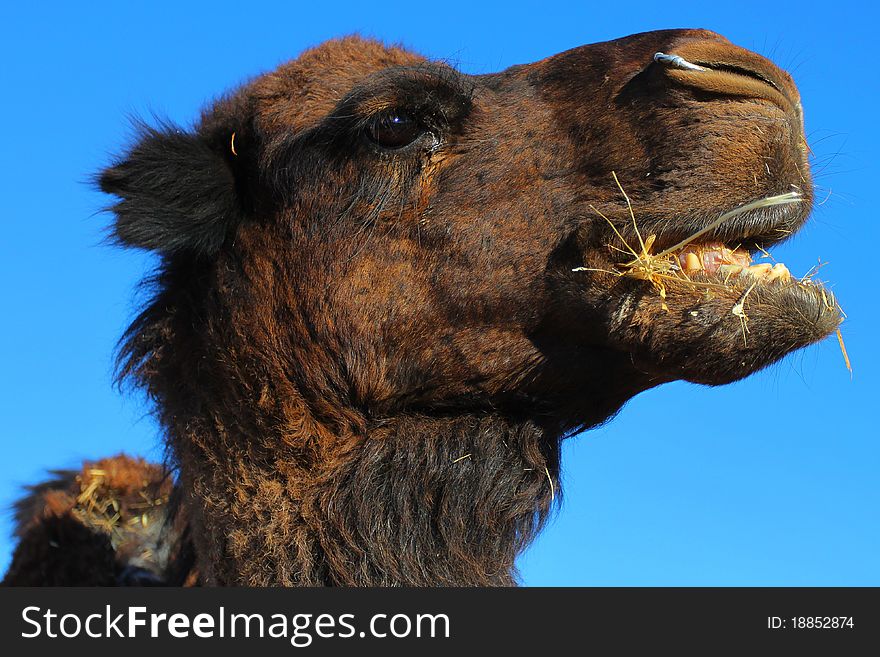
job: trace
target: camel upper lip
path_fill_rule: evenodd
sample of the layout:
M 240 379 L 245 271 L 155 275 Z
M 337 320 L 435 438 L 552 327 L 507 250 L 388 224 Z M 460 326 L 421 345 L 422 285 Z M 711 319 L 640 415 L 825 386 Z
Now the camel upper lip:
M 810 204 L 802 194 L 791 192 L 791 202 L 752 209 L 718 222 L 723 214 L 698 220 L 684 221 L 672 226 L 665 224 L 661 230 L 653 230 L 651 225 L 627 226 L 623 232 L 627 239 L 633 238 L 638 243 L 638 235 L 626 235 L 638 230 L 643 238 L 653 234 L 655 252 L 671 249 L 685 241 L 695 244 L 716 243 L 754 253 L 781 243 L 793 235 L 800 227 L 808 212 L 804 212 L 803 204 Z M 710 231 L 705 229 L 717 223 Z

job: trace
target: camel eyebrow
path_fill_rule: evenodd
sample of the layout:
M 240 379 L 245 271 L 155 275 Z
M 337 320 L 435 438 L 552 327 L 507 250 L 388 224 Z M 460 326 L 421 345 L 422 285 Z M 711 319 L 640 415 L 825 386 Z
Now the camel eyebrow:
M 463 75 L 448 66 L 436 64 L 425 64 L 414 67 L 395 67 L 378 72 L 357 85 L 340 101 L 328 117 L 332 120 L 343 119 L 355 119 L 358 124 L 381 112 L 398 109 L 409 111 L 425 119 L 430 118 L 448 125 L 459 123 L 469 112 L 473 102 L 474 85 Z

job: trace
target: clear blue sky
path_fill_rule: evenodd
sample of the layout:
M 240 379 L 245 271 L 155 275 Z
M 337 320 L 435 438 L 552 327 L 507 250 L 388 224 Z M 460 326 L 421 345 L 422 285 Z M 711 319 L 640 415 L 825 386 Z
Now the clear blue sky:
M 821 204 L 808 228 L 773 254 L 803 274 L 820 258 L 830 263 L 820 277 L 831 282 L 849 317 L 842 328 L 855 371 L 851 381 L 833 338 L 740 383 L 716 389 L 674 383 L 638 396 L 608 425 L 568 441 L 564 453 L 565 503 L 553 522 L 520 562 L 525 585 L 880 585 L 880 443 L 878 439 L 878 273 L 872 263 L 880 244 L 878 213 L 878 10 L 866 2 L 644 2 L 500 4 L 443 1 L 399 3 L 292 3 L 164 2 L 8 3 L 2 11 L 4 38 L 0 41 L 2 168 L 0 375 L 0 436 L 7 452 L 0 461 L 0 505 L 10 505 L 22 484 L 39 480 L 44 468 L 69 466 L 121 450 L 159 457 L 158 433 L 142 399 L 120 395 L 111 386 L 112 348 L 134 312 L 134 286 L 154 262 L 149 255 L 116 251 L 100 244 L 107 217 L 94 213 L 108 202 L 85 183 L 127 140 L 126 114 L 154 112 L 186 124 L 207 99 L 327 38 L 357 32 L 406 45 L 475 73 L 497 70 L 579 45 L 663 27 L 706 27 L 771 58 L 792 73 L 801 87 Z M 0 569 L 5 570 L 11 548 L 9 511 L 0 515 Z

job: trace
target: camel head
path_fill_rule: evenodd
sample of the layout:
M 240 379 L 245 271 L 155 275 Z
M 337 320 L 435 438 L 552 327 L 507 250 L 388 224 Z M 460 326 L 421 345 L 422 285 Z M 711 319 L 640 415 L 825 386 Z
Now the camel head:
M 606 420 L 637 392 L 674 379 L 714 385 L 736 381 L 835 331 L 841 316 L 832 296 L 814 281 L 793 279 L 783 265 L 758 262 L 761 254 L 799 229 L 809 216 L 813 197 L 800 96 L 790 76 L 765 59 L 705 30 L 668 30 L 585 46 L 495 74 L 471 76 L 403 50 L 356 38 L 331 41 L 245 84 L 207 109 L 193 129 L 143 126 L 134 147 L 99 177 L 102 189 L 116 196 L 114 234 L 121 243 L 161 254 L 151 299 L 122 342 L 122 373 L 145 386 L 154 399 L 178 465 L 200 574 L 205 583 L 511 584 L 516 554 L 528 541 L 555 500 L 560 438 Z
M 565 430 L 601 422 L 631 395 L 660 383 L 679 379 L 715 385 L 739 379 L 834 331 L 840 312 L 820 286 L 792 279 L 783 266 L 752 265 L 750 260 L 795 232 L 809 216 L 813 197 L 799 94 L 790 76 L 769 61 L 705 30 L 667 30 L 586 46 L 495 74 L 470 76 L 403 50 L 352 37 L 327 43 L 245 85 L 207 110 L 193 131 L 145 127 L 139 143 L 99 179 L 104 190 L 120 197 L 115 232 L 121 242 L 162 253 L 159 302 L 132 328 L 129 367 L 161 379 L 165 360 L 191 361 L 192 370 L 219 362 L 258 395 L 262 379 L 288 378 L 311 405 L 332 416 L 341 406 L 368 417 L 486 407 L 545 417 Z M 719 216 L 757 201 L 756 207 L 717 223 Z M 761 206 L 761 199 L 787 195 L 778 205 Z

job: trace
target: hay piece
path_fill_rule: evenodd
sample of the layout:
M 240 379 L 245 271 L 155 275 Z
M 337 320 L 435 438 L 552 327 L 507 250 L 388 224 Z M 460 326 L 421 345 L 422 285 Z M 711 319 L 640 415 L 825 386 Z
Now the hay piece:
M 850 374 L 850 378 L 852 379 L 853 371 L 842 336 L 841 329 L 837 328 L 836 333 L 841 351 L 845 362 L 846 367 Z

